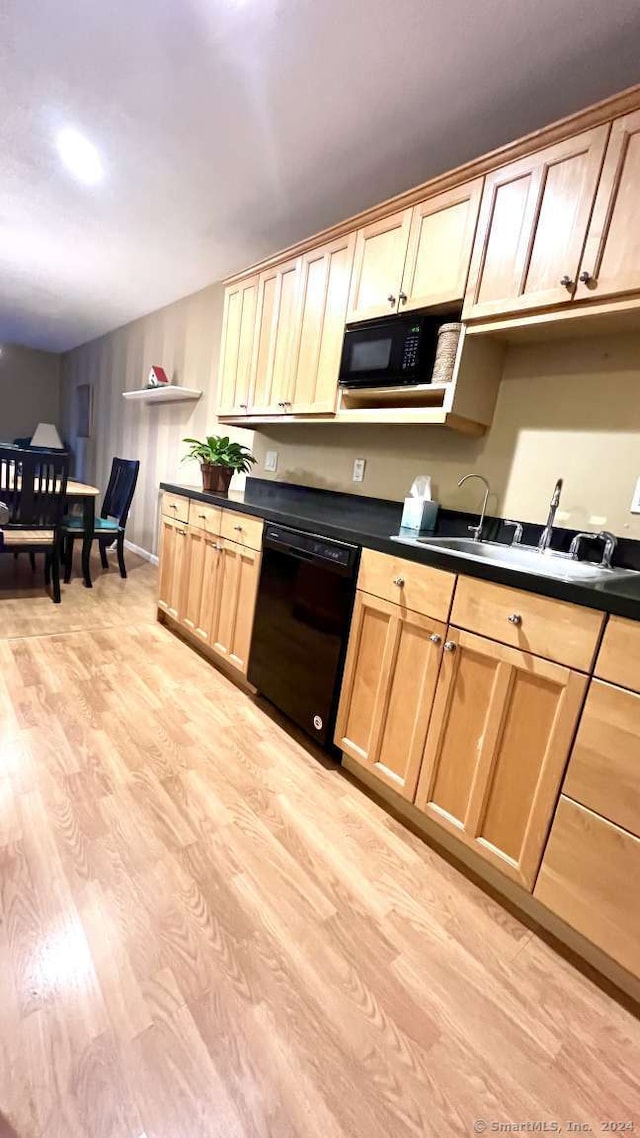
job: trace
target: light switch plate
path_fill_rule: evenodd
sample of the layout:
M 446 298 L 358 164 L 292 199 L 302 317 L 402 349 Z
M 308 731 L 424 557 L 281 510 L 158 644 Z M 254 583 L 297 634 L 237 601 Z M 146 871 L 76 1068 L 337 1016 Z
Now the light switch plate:
M 265 462 L 264 466 L 265 472 L 277 472 L 278 456 L 278 452 L 274 450 L 268 450 L 265 455 Z
M 353 466 L 352 482 L 362 483 L 364 479 L 366 460 L 363 458 L 355 458 Z
M 630 512 L 634 514 L 640 514 L 640 477 L 638 477 L 631 502 Z

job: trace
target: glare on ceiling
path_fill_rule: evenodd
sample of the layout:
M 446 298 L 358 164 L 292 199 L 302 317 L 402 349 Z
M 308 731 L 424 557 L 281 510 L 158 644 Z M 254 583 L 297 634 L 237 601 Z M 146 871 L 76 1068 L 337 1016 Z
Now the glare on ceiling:
M 103 166 L 97 149 L 81 134 L 73 128 L 64 128 L 58 134 L 56 140 L 58 151 L 64 164 L 77 179 L 85 184 L 90 185 L 98 183 L 103 178 Z

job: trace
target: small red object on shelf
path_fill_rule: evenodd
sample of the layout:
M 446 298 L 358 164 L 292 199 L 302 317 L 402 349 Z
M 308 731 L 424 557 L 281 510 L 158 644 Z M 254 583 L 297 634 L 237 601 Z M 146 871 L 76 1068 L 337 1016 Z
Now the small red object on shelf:
M 164 369 L 158 365 L 153 365 L 149 373 L 148 382 L 148 386 L 151 387 L 166 385 L 170 383 L 170 381 Z

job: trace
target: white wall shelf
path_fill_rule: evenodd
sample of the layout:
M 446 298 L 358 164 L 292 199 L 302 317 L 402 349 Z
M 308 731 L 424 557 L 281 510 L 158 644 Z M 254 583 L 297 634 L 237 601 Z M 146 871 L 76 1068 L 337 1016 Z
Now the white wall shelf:
M 184 401 L 197 401 L 202 396 L 202 391 L 171 384 L 154 388 L 126 391 L 122 393 L 124 399 L 148 403 L 160 403 Z

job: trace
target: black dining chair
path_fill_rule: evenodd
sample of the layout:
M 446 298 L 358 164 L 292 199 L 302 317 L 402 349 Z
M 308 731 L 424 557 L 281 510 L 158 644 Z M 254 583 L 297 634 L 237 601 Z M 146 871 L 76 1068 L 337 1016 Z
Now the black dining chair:
M 107 547 L 116 540 L 118 561 L 121 578 L 127 577 L 124 555 L 125 528 L 137 481 L 140 463 L 136 460 L 121 459 L 116 457 L 113 461 L 109 480 L 100 515 L 95 520 L 94 538 L 98 540 L 102 567 L 108 569 Z M 82 518 L 67 517 L 64 521 L 63 530 L 65 542 L 64 557 L 64 580 L 67 584 L 71 576 L 74 540 L 82 538 L 84 534 Z
M 45 553 L 45 584 L 53 583 L 53 601 L 60 604 L 60 565 L 61 531 L 65 502 L 69 463 L 69 456 L 66 452 L 23 450 L 14 446 L 0 446 L 0 552 L 27 552 L 31 555 L 40 552 Z

